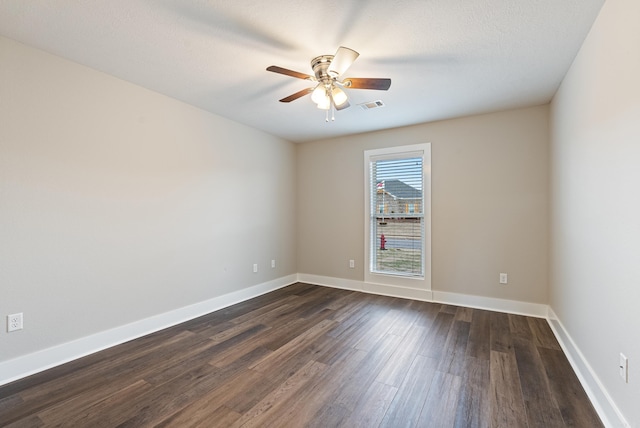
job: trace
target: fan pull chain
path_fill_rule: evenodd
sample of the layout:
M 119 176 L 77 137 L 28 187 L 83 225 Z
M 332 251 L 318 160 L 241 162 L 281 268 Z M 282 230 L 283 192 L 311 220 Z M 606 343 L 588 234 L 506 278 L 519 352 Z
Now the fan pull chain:
M 332 99 L 331 98 L 330 104 L 330 108 L 326 110 L 325 111 L 325 122 L 329 122 L 329 111 L 331 111 L 331 120 L 334 121 L 335 121 L 335 106 Z

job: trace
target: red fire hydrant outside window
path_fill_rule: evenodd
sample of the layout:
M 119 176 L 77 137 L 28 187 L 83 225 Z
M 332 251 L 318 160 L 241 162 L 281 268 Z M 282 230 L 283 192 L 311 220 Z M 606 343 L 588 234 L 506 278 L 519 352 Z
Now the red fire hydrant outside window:
M 385 234 L 381 234 L 380 239 L 380 250 L 386 250 L 385 245 L 387 241 L 384 235 Z

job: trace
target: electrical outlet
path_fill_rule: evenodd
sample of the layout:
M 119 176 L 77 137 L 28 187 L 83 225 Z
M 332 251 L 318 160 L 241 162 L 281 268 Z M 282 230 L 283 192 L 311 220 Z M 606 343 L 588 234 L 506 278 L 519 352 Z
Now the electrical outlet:
M 276 260 L 274 259 L 275 260 L 271 260 L 271 268 L 275 268 L 276 266 Z
M 499 280 L 500 284 L 507 284 L 508 282 L 508 278 L 507 273 L 500 273 L 499 276 Z
M 258 264 L 253 264 L 253 273 L 257 273 L 258 271 Z
M 349 268 L 353 268 L 351 269 L 355 268 L 355 261 L 353 260 L 349 260 Z
M 620 353 L 619 358 L 619 371 L 620 377 L 626 382 L 624 383 L 628 383 L 628 358 L 622 353 Z
M 23 329 L 23 313 L 18 313 L 16 314 L 12 314 L 7 316 L 7 332 L 11 332 Z

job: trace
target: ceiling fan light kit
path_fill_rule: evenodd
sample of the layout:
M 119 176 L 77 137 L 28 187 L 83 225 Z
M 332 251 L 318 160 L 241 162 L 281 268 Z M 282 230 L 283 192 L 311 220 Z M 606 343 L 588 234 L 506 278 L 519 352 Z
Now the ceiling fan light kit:
M 322 55 L 311 59 L 311 67 L 315 75 L 313 76 L 276 66 L 270 66 L 266 70 L 317 83 L 316 87 L 304 89 L 280 100 L 280 102 L 288 103 L 311 93 L 311 100 L 316 104 L 318 109 L 326 110 L 326 120 L 328 123 L 329 109 L 332 113 L 332 120 L 335 120 L 334 112 L 349 107 L 348 96 L 342 88 L 361 89 L 388 90 L 391 84 L 391 79 L 367 78 L 352 78 L 342 79 L 340 78 L 358 57 L 359 53 L 352 49 L 340 46 L 335 55 Z

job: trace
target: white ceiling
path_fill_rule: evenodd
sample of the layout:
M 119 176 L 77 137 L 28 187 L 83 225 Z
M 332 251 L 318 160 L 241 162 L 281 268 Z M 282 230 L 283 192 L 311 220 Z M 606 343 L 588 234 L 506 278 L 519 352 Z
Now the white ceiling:
M 315 2 L 296 0 L 0 0 L 0 34 L 175 98 L 214 113 L 295 142 L 300 142 L 545 103 L 553 96 L 605 0 L 328 0 Z M 325 112 L 317 109 L 308 96 L 285 105 L 277 100 L 309 86 L 309 82 L 265 71 L 271 64 L 313 75 L 309 63 L 314 56 L 334 53 L 341 44 L 356 50 L 361 55 L 344 76 L 355 77 L 390 77 L 393 83 L 388 91 L 348 90 L 352 107 L 336 113 L 336 122 L 325 123 Z M 386 107 L 369 110 L 360 109 L 356 104 L 380 99 Z

